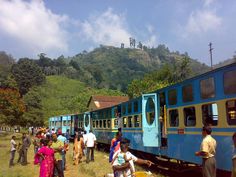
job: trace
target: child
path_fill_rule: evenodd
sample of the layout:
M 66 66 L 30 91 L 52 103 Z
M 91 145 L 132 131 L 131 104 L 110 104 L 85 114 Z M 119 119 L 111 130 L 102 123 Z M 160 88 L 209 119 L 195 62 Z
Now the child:
M 117 158 L 118 164 L 118 165 L 122 165 L 127 162 L 132 163 L 132 158 L 127 159 L 126 153 L 128 152 L 128 149 L 126 145 L 125 144 L 121 144 L 120 146 L 120 150 L 122 150 L 116 154 L 112 161 L 112 165 Z M 134 172 L 134 168 L 133 170 L 132 165 L 130 165 L 131 176 L 134 177 L 135 177 Z M 123 173 L 123 176 L 126 177 L 127 177 L 126 172 L 125 170 Z

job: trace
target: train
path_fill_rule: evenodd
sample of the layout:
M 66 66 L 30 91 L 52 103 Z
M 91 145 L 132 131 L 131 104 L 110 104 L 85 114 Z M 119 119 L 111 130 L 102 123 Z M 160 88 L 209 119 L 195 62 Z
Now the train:
M 69 129 L 72 136 L 79 129 L 83 129 L 87 131 L 92 130 L 96 136 L 98 143 L 109 145 L 114 135 L 118 130 L 118 123 L 121 119 L 123 137 L 130 139 L 130 148 L 134 150 L 151 154 L 155 156 L 164 157 L 194 164 L 201 164 L 201 158 L 195 156 L 195 152 L 199 150 L 202 139 L 202 127 L 205 125 L 211 125 L 212 129 L 212 136 L 216 139 L 217 143 L 216 153 L 217 169 L 230 172 L 232 165 L 231 159 L 234 148 L 232 140 L 232 136 L 236 129 L 236 62 L 226 66 L 220 67 L 189 79 L 183 81 L 149 93 L 143 94 L 139 97 L 110 107 L 78 114 L 71 114 L 49 118 L 49 125 L 50 129 L 54 128 L 56 129 L 61 128 L 64 133 Z

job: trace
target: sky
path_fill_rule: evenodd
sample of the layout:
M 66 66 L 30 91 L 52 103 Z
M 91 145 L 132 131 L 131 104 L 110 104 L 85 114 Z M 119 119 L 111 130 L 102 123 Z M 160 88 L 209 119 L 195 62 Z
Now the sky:
M 234 0 L 44 0 L 0 0 L 0 50 L 12 55 L 16 60 L 23 57 L 34 58 L 38 58 L 38 54 L 43 53 L 52 58 L 56 58 L 63 54 L 66 57 L 76 55 L 84 50 L 91 51 L 102 44 L 111 46 L 120 47 L 121 43 L 125 43 L 125 47 L 129 47 L 129 38 L 131 37 L 149 47 L 156 47 L 160 44 L 164 44 L 172 51 L 187 52 L 190 57 L 206 64 L 210 66 L 209 44 L 211 41 L 213 49 L 213 65 L 230 58 L 236 54 L 236 1 Z

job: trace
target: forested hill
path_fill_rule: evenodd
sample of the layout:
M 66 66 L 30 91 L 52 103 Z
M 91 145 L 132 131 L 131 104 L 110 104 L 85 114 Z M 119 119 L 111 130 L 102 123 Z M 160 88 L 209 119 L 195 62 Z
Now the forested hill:
M 165 45 L 160 45 L 156 48 L 144 48 L 140 49 L 134 48 L 118 48 L 105 46 L 101 46 L 90 52 L 85 51 L 73 57 L 66 58 L 62 55 L 56 59 L 52 59 L 43 53 L 39 54 L 39 59 L 22 58 L 16 61 L 8 54 L 0 51 L 0 122 L 9 125 L 35 125 L 39 126 L 51 116 L 56 115 L 85 111 L 87 102 L 90 96 L 98 94 L 107 95 L 117 95 L 128 94 L 131 98 L 157 89 L 183 80 L 194 75 L 204 72 L 209 69 L 206 65 L 192 59 L 186 54 L 181 54 L 178 52 L 171 52 Z
M 76 55 L 76 56 L 65 58 L 64 56 L 60 56 L 59 58 L 52 60 L 44 54 L 39 55 L 40 59 L 37 60 L 37 64 L 42 67 L 45 74 L 48 75 L 62 74 L 68 77 L 73 79 L 77 79 L 87 84 L 91 87 L 100 88 L 107 88 L 116 90 L 117 89 L 126 92 L 128 84 L 134 79 L 141 79 L 144 75 L 153 71 L 159 70 L 162 66 L 167 65 L 174 65 L 178 66 L 184 59 L 188 58 L 190 63 L 189 65 L 192 71 L 189 75 L 189 77 L 195 75 L 200 73 L 198 72 L 205 72 L 209 68 L 204 64 L 200 63 L 196 60 L 191 59 L 187 54 L 181 54 L 178 52 L 170 52 L 168 48 L 164 45 L 160 45 L 156 48 L 147 48 L 143 49 L 131 48 L 117 48 L 110 46 L 101 46 L 97 48 L 90 52 L 85 51 Z

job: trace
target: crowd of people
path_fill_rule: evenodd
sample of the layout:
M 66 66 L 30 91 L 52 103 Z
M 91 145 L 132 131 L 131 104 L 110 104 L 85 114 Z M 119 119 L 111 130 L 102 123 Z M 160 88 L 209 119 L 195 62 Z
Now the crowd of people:
M 66 169 L 66 153 L 69 149 L 69 140 L 70 136 L 68 131 L 64 135 L 60 129 L 56 131 L 53 129 L 50 131 L 47 127 L 46 129 L 39 129 L 36 133 L 35 137 L 31 140 L 29 133 L 23 133 L 21 141 L 17 144 L 16 141 L 16 136 L 13 136 L 10 142 L 11 148 L 9 167 L 13 167 L 14 163 L 15 153 L 18 152 L 19 156 L 17 162 L 23 165 L 28 165 L 27 154 L 29 148 L 33 143 L 35 156 L 34 161 L 35 164 L 40 164 L 40 177 L 52 177 L 56 176 L 60 177 L 64 177 L 64 172 Z M 147 165 L 149 167 L 154 164 L 151 161 L 138 158 L 132 154 L 129 150 L 130 141 L 127 139 L 122 137 L 121 129 L 120 128 L 111 142 L 109 158 L 113 171 L 112 176 L 117 177 L 135 177 L 135 170 L 134 163 Z M 203 139 L 200 147 L 200 151 L 194 153 L 196 154 L 194 155 L 202 157 L 202 171 L 203 177 L 216 177 L 216 162 L 215 158 L 216 148 L 216 140 L 211 135 L 212 130 L 210 126 L 203 126 L 202 131 Z M 89 134 L 85 131 L 76 132 L 73 145 L 73 157 L 74 165 L 78 165 L 84 156 L 86 163 L 94 162 L 94 150 L 96 146 L 96 137 L 90 129 Z M 232 161 L 233 166 L 232 171 L 232 177 L 236 177 L 236 153 L 233 154 Z M 236 133 L 234 133 L 232 137 L 235 149 L 236 149 Z
M 56 132 L 53 127 L 51 131 L 49 128 L 39 128 L 38 131 L 34 132 L 35 129 L 29 129 L 28 133 L 23 133 L 21 141 L 17 145 L 16 140 L 16 136 L 12 136 L 12 138 L 10 142 L 11 146 L 11 152 L 9 164 L 10 168 L 14 166 L 14 160 L 16 151 L 19 153 L 19 157 L 16 163 L 20 163 L 22 165 L 28 165 L 27 156 L 27 152 L 32 143 L 33 144 L 35 156 L 34 159 L 34 164 L 40 164 L 40 177 L 54 177 L 52 176 L 64 177 L 64 172 L 66 169 L 66 153 L 69 149 L 69 137 L 70 139 L 69 129 L 64 135 L 61 129 L 58 129 Z M 90 161 L 94 161 L 94 149 L 96 145 L 96 138 L 90 129 L 89 134 L 85 131 L 76 132 L 74 140 L 73 149 L 73 155 L 74 165 L 78 165 L 84 155 L 86 158 L 86 163 L 89 163 Z M 30 134 L 34 135 L 35 132 L 35 136 L 31 139 Z

